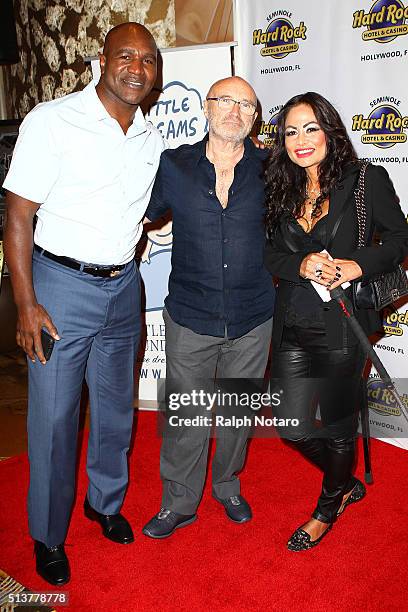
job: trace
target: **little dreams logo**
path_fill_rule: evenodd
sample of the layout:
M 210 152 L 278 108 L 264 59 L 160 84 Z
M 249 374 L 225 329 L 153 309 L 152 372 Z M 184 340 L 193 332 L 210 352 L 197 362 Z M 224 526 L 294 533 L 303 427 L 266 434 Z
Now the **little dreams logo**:
M 173 81 L 166 84 L 163 88 L 162 93 L 158 100 L 148 109 L 146 116 L 160 131 L 172 148 L 176 147 L 187 142 L 194 142 L 203 137 L 206 132 L 207 123 L 204 115 L 202 111 L 202 102 L 201 95 L 196 89 L 178 81 Z

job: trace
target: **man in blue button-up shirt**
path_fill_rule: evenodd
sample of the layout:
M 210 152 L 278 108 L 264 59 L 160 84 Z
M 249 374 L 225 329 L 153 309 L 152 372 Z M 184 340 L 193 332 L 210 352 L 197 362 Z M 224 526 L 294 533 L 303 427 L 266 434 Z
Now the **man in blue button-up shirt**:
M 248 136 L 256 117 L 257 98 L 252 87 L 238 76 L 217 81 L 211 88 L 204 104 L 204 112 L 208 120 L 209 134 L 201 142 L 164 151 L 146 215 L 148 221 L 155 221 L 171 208 L 173 219 L 172 269 L 169 281 L 169 293 L 165 301 L 167 381 L 183 381 L 183 391 L 197 377 L 207 380 L 234 378 L 238 379 L 263 378 L 268 356 L 274 300 L 274 290 L 271 279 L 263 264 L 263 254 L 265 243 L 263 162 L 267 153 L 256 148 Z M 162 509 L 143 529 L 145 535 L 158 538 L 167 537 L 177 528 L 193 522 L 204 484 L 211 419 L 207 406 L 201 405 L 197 414 L 205 419 L 200 426 L 185 425 L 181 418 L 169 419 L 164 434 L 161 455 L 161 475 L 163 483 Z M 249 427 L 239 427 L 217 434 L 217 448 L 212 470 L 214 497 L 223 504 L 228 516 L 237 523 L 251 519 L 251 509 L 240 493 L 240 484 L 237 475 L 244 463 Z

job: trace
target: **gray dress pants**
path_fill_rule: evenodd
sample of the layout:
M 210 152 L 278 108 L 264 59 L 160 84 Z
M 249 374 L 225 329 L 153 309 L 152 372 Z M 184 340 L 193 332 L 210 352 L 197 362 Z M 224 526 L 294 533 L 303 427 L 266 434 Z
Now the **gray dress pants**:
M 240 337 L 233 339 L 198 334 L 174 322 L 165 309 L 163 315 L 166 327 L 166 380 L 185 381 L 197 379 L 211 383 L 214 392 L 214 379 L 263 379 L 268 358 L 272 327 L 272 318 Z M 167 424 L 163 433 L 160 464 L 163 487 L 162 507 L 186 515 L 195 513 L 201 498 L 206 474 L 208 449 L 211 426 L 195 427 L 187 426 L 177 427 L 176 435 Z M 212 487 L 214 498 L 223 499 L 240 494 L 240 483 L 237 475 L 244 463 L 250 426 L 237 428 L 220 427 L 217 433 L 215 457 L 212 466 Z M 210 414 L 204 407 L 199 409 L 204 417 Z M 197 416 L 197 408 L 193 413 Z
M 88 498 L 92 508 L 103 514 L 115 514 L 120 511 L 128 482 L 127 454 L 129 447 L 134 416 L 133 399 L 135 359 L 139 342 L 140 326 L 140 280 L 138 270 L 132 260 L 115 278 L 94 277 L 81 271 L 73 270 L 34 252 L 33 259 L 33 282 L 38 301 L 47 309 L 62 338 L 55 345 L 51 358 L 46 365 L 28 360 L 29 395 L 28 416 L 28 434 L 30 469 L 30 483 L 28 501 L 29 526 L 32 537 L 50 547 L 64 543 L 67 531 L 75 492 L 79 409 L 83 379 L 86 378 L 89 390 L 91 418 L 87 458 L 87 471 L 89 479 Z

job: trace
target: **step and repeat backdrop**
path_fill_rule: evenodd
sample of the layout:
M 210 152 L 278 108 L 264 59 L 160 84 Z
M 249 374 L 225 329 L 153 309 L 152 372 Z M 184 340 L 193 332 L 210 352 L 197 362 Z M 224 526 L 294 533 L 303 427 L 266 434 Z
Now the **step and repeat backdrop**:
M 212 82 L 231 74 L 231 46 L 234 52 L 234 72 L 248 80 L 255 88 L 262 107 L 262 119 L 259 125 L 259 138 L 269 144 L 273 141 L 277 114 L 285 102 L 294 95 L 306 91 L 317 91 L 331 100 L 341 114 L 359 156 L 386 167 L 393 181 L 404 211 L 408 213 L 408 78 L 408 6 L 400 0 L 345 0 L 338 2 L 290 0 L 282 4 L 273 0 L 234 0 L 234 37 L 237 42 L 200 45 L 163 50 L 161 75 L 144 110 L 150 120 L 159 128 L 171 147 L 201 139 L 207 130 L 202 111 L 202 102 Z M 172 237 L 171 219 L 163 226 L 150 228 L 140 251 L 140 268 L 145 287 L 146 334 L 138 363 L 139 383 L 136 395 L 140 407 L 156 407 L 157 381 L 165 377 L 165 336 L 162 312 L 170 268 Z M 386 310 L 384 317 L 385 335 L 376 343 L 376 350 L 395 381 L 408 408 L 408 303 Z M 373 369 L 369 382 L 370 419 L 372 434 L 408 449 L 408 424 L 389 392 L 384 388 Z M 230 30 L 225 25 L 231 22 L 232 0 L 215 1 L 204 9 L 200 2 L 193 5 L 203 24 L 210 23 L 211 36 L 202 34 L 197 39 L 196 14 L 180 0 L 178 5 L 190 18 L 183 23 L 182 43 L 230 39 Z M 99 64 L 95 57 L 92 64 L 94 78 L 99 79 Z
M 277 114 L 284 103 L 292 96 L 307 91 L 316 91 L 328 98 L 339 111 L 360 157 L 384 166 L 392 178 L 404 212 L 408 214 L 408 3 L 400 0 L 343 0 L 339 2 L 323 2 L 319 0 L 296 0 L 281 2 L 273 0 L 235 0 L 235 37 L 238 42 L 235 54 L 235 73 L 248 80 L 255 88 L 262 107 L 262 121 L 259 126 L 259 138 L 269 144 L 273 141 Z M 384 318 L 385 335 L 376 345 L 376 350 L 392 376 L 397 379 L 396 384 L 408 408 L 408 303 L 386 310 Z M 369 383 L 370 418 L 372 434 L 408 449 L 408 424 L 392 397 L 383 387 L 372 370 Z

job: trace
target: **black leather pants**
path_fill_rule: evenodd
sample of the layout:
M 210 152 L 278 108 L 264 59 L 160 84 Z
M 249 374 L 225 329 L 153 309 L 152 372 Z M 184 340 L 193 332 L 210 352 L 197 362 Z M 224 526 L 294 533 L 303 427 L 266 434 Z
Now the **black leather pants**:
M 334 522 L 344 494 L 351 490 L 354 483 L 352 473 L 355 457 L 355 436 L 358 422 L 357 405 L 358 394 L 365 361 L 365 356 L 358 345 L 332 350 L 328 350 L 324 324 L 316 323 L 312 328 L 284 327 L 281 347 L 274 347 L 272 356 L 271 389 L 278 387 L 283 390 L 281 405 L 274 409 L 274 415 L 280 418 L 298 419 L 299 425 L 279 428 L 279 433 L 323 471 L 323 479 L 322 490 L 313 517 L 323 522 Z M 315 420 L 317 403 L 320 410 L 321 424 Z

